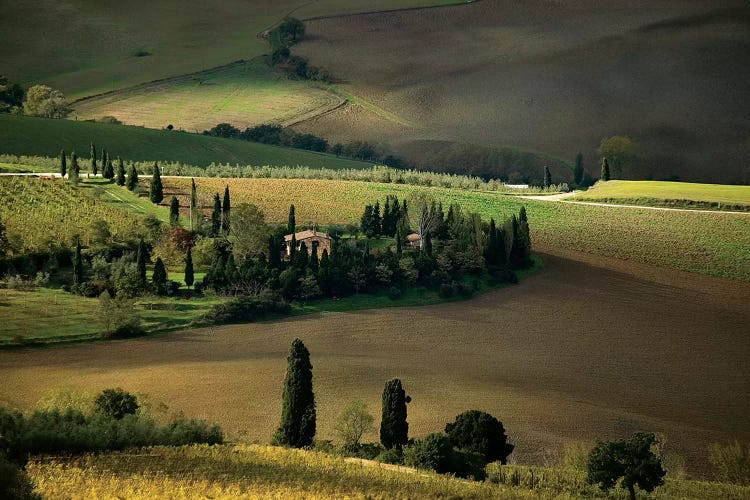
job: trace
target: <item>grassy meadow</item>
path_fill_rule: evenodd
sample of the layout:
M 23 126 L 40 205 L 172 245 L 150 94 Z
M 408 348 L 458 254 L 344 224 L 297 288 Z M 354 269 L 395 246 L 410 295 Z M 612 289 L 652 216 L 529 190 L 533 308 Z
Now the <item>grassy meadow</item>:
M 588 190 L 578 194 L 572 200 L 668 207 L 683 208 L 701 208 L 721 210 L 739 210 L 750 211 L 750 186 L 690 183 L 657 181 L 634 181 L 614 180 L 607 182 L 600 182 Z
M 152 128 L 162 128 L 171 123 L 176 129 L 198 132 L 209 129 L 219 123 L 230 123 L 241 129 L 265 123 L 276 123 L 285 124 L 301 119 L 307 115 L 323 112 L 339 105 L 344 100 L 308 82 L 288 79 L 285 74 L 272 70 L 260 59 L 241 62 L 195 74 L 178 77 L 88 99 L 75 103 L 72 117 L 83 119 L 95 119 L 105 116 L 114 116 L 124 123 Z
M 373 463 L 359 463 L 317 452 L 253 445 L 221 445 L 217 446 L 188 446 L 177 448 L 154 447 L 135 452 L 124 452 L 57 459 L 38 458 L 27 468 L 41 495 L 52 497 L 64 496 L 85 497 L 95 490 L 99 496 L 121 496 L 145 498 L 173 498 L 177 490 L 192 498 L 205 497 L 211 498 L 302 497 L 310 499 L 345 498 L 359 499 L 404 498 L 420 499 L 435 498 L 572 498 L 584 495 L 591 497 L 627 498 L 623 490 L 604 495 L 591 486 L 583 486 L 580 472 L 573 470 L 535 468 L 536 481 L 527 481 L 530 469 L 511 466 L 502 467 L 502 474 L 492 474 L 489 481 L 477 482 L 442 476 L 434 473 Z M 648 497 L 657 499 L 679 497 L 684 499 L 739 498 L 750 494 L 750 489 L 731 485 L 680 480 L 667 480 L 667 484 Z M 515 474 L 524 482 L 512 486 L 499 480 Z
M 303 165 L 311 167 L 342 168 L 367 168 L 373 164 L 340 158 L 331 155 L 243 141 L 204 136 L 192 133 L 150 129 L 132 126 L 116 125 L 68 120 L 59 120 L 0 114 L 0 141 L 2 153 L 16 155 L 34 155 L 54 157 L 63 149 L 77 152 L 80 157 L 88 157 L 92 140 L 99 148 L 104 147 L 114 156 L 119 156 L 134 161 L 177 161 L 193 165 L 204 166 L 215 163 L 291 166 Z

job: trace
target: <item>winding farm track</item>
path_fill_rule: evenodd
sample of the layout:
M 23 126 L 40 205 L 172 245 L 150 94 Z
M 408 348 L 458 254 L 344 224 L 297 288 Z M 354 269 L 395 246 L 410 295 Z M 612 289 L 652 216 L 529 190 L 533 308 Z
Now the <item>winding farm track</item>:
M 43 349 L 22 349 L 0 352 L 0 402 L 30 408 L 50 389 L 65 387 L 94 391 L 117 386 L 148 395 L 154 404 L 164 401 L 171 410 L 221 423 L 232 437 L 267 443 L 278 421 L 286 352 L 291 339 L 301 337 L 310 349 L 314 368 L 320 439 L 333 438 L 335 417 L 351 399 L 363 398 L 377 415 L 384 380 L 400 376 L 413 400 L 409 407 L 410 434 L 415 437 L 440 430 L 460 412 L 473 408 L 489 411 L 504 421 L 520 461 L 542 462 L 546 451 L 558 448 L 563 440 L 609 438 L 644 429 L 665 433 L 668 449 L 684 456 L 692 470 L 705 469 L 705 448 L 711 441 L 750 437 L 750 378 L 750 340 L 748 336 L 750 283 L 676 272 L 552 248 L 543 248 L 544 270 L 516 286 L 495 291 L 472 300 L 427 307 L 375 310 L 307 316 L 272 322 L 190 330 L 138 339 Z M 366 440 L 378 440 L 374 432 Z

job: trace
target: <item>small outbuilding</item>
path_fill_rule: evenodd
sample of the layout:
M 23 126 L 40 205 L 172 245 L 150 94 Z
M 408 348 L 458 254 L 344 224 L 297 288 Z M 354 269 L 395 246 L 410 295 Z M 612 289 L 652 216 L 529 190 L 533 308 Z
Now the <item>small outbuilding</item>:
M 409 248 L 420 248 L 421 246 L 421 237 L 416 233 L 412 233 L 406 236 L 406 246 Z
M 317 252 L 320 257 L 325 249 L 330 253 L 331 249 L 331 239 L 327 232 L 319 232 L 314 229 L 297 232 L 293 235 L 289 234 L 284 237 L 287 256 L 291 255 L 292 241 L 294 238 L 296 246 L 296 250 L 299 250 L 303 242 L 310 253 L 311 253 L 315 245 L 317 248 Z

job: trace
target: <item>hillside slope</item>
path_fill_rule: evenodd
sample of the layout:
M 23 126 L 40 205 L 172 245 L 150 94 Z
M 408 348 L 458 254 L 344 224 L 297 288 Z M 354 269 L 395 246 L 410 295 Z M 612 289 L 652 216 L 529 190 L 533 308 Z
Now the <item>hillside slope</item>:
M 331 155 L 229 139 L 218 138 L 183 132 L 148 129 L 138 127 L 63 120 L 46 119 L 4 114 L 0 114 L 0 154 L 57 156 L 62 148 L 69 152 L 75 150 L 81 156 L 88 157 L 91 140 L 99 147 L 104 147 L 112 154 L 132 161 L 176 161 L 201 166 L 217 163 L 292 166 L 300 165 L 312 167 L 343 168 L 371 168 L 370 163 L 339 158 Z
M 586 168 L 598 178 L 598 146 L 602 138 L 619 134 L 629 134 L 636 143 L 638 159 L 625 174 L 635 177 L 660 179 L 678 176 L 680 180 L 711 182 L 750 182 L 750 88 L 745 83 L 750 75 L 746 60 L 750 47 L 750 16 L 744 2 L 734 0 L 681 2 L 676 0 L 598 2 L 590 0 L 567 2 L 488 0 L 470 5 L 309 21 L 306 38 L 294 51 L 329 69 L 349 92 L 419 125 L 412 129 L 390 122 L 354 106 L 300 125 L 299 129 L 315 131 L 334 140 L 373 137 L 392 143 L 397 153 L 417 157 L 423 156 L 422 140 L 437 139 L 491 146 L 506 145 L 545 152 L 571 160 L 581 150 Z

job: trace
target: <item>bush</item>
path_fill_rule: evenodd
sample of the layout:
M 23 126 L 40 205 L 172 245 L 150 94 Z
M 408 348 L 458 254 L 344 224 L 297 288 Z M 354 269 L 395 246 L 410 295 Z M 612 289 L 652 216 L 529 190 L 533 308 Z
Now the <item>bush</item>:
M 97 412 L 114 419 L 118 420 L 122 419 L 125 415 L 135 414 L 139 407 L 139 405 L 135 396 L 119 388 L 113 389 L 105 389 L 95 400 L 95 407 Z
M 20 468 L 0 454 L 0 498 L 15 499 L 21 500 L 24 499 L 41 499 L 41 497 L 33 492 L 34 485 L 24 470 Z
M 433 433 L 415 441 L 413 445 L 404 449 L 404 465 L 433 470 L 439 473 L 450 473 L 463 478 L 472 478 L 478 480 L 485 480 L 485 464 L 484 457 L 480 454 L 464 450 L 457 450 L 453 448 L 450 438 L 444 434 Z
M 376 456 L 375 460 L 382 463 L 398 465 L 403 465 L 404 461 L 404 457 L 401 449 L 395 447 L 383 451 Z
M 257 296 L 241 296 L 220 304 L 215 305 L 203 315 L 202 320 L 206 322 L 216 324 L 238 322 L 247 322 L 262 319 L 272 314 L 284 314 L 288 313 L 290 309 L 290 305 L 277 294 L 266 294 Z
M 724 482 L 729 482 L 742 485 L 750 485 L 750 445 L 741 443 L 736 440 L 732 443 L 723 444 L 717 443 L 713 443 L 709 448 L 709 461 L 712 465 L 718 478 Z
M 440 285 L 439 292 L 439 296 L 442 298 L 449 298 L 453 296 L 455 291 L 454 284 L 452 283 L 444 283 Z
M 455 422 L 446 424 L 445 431 L 454 447 L 481 454 L 485 459 L 485 463 L 499 461 L 503 464 L 507 463 L 507 458 L 515 446 L 507 443 L 507 438 L 504 427 L 500 421 L 488 413 L 476 410 L 469 410 L 457 416 Z
M 388 295 L 391 300 L 396 300 L 402 297 L 403 293 L 403 290 L 399 287 L 395 286 L 391 286 L 388 291 Z

